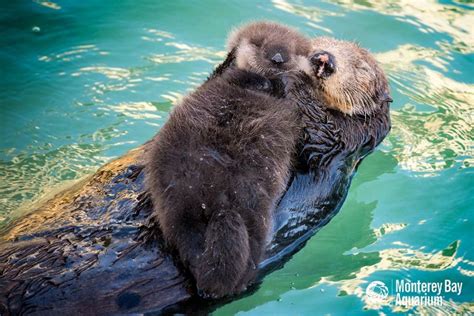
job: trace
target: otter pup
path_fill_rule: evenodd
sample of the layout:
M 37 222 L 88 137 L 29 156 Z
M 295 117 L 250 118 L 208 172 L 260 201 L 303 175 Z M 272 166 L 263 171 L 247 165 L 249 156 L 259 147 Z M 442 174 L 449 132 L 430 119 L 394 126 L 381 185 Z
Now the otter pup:
M 208 80 L 224 74 L 224 72 L 230 68 L 243 70 L 240 75 L 233 79 L 232 83 L 244 88 L 271 93 L 281 94 L 281 87 L 273 87 L 270 83 L 271 78 L 276 79 L 276 76 L 286 72 L 298 70 L 303 71 L 308 75 L 312 75 L 313 71 L 311 66 L 307 57 L 310 54 L 312 47 L 311 41 L 294 29 L 272 22 L 256 22 L 248 24 L 231 32 L 227 45 L 229 52 L 225 61 L 217 67 L 211 75 Z
M 267 77 L 276 75 L 288 71 L 300 70 L 305 72 L 309 75 L 313 72 L 307 58 L 312 48 L 311 41 L 302 35 L 297 31 L 288 27 L 272 22 L 256 22 L 248 24 L 244 27 L 234 30 L 229 37 L 227 46 L 229 51 L 235 55 L 235 67 L 259 74 Z
M 292 67 L 286 67 L 287 72 L 264 70 L 254 63 L 261 62 L 259 56 L 265 56 L 263 46 L 247 47 L 252 42 L 246 39 L 249 31 L 244 30 L 235 33 L 233 41 L 238 52 L 244 52 L 245 58 L 239 55 L 234 57 L 232 50 L 222 68 L 216 70 L 225 76 L 225 70 L 232 66 L 258 71 L 264 75 L 269 75 L 270 79 L 258 77 L 252 81 L 245 80 L 233 82 L 245 88 L 270 93 L 279 97 L 286 96 L 287 100 L 297 101 L 302 115 L 305 143 L 303 149 L 298 151 L 304 157 L 298 161 L 300 167 L 315 167 L 315 163 L 325 163 L 338 153 L 341 145 L 341 131 L 335 127 L 325 109 L 332 109 L 353 117 L 360 116 L 369 117 L 378 110 L 386 102 L 392 102 L 386 77 L 382 69 L 378 65 L 374 57 L 366 50 L 355 43 L 327 37 L 316 37 L 311 42 L 311 48 L 308 52 L 304 37 L 299 40 L 304 49 L 296 50 L 298 54 L 309 52 L 305 59 L 309 60 L 310 68 L 300 55 L 294 55 Z M 276 74 L 279 79 L 272 79 Z
M 307 161 L 313 162 L 315 157 L 330 157 L 337 147 L 338 133 L 325 115 L 325 107 L 338 108 L 339 104 L 325 106 L 328 98 L 321 82 L 328 79 L 337 68 L 331 53 L 318 51 L 310 56 L 311 45 L 305 42 L 304 38 L 291 30 L 282 33 L 280 25 L 265 22 L 253 24 L 234 33 L 229 39 L 229 56 L 207 81 L 173 110 L 168 121 L 151 144 L 146 166 L 146 183 L 154 204 L 155 213 L 166 241 L 177 251 L 181 259 L 195 277 L 198 290 L 205 296 L 219 297 L 240 292 L 254 279 L 256 266 L 260 261 L 271 226 L 271 212 L 286 186 L 293 166 L 292 159 L 304 127 L 308 135 L 303 152 L 311 151 Z M 292 70 L 300 70 L 304 75 L 303 81 L 290 74 Z M 275 98 L 281 88 L 288 99 Z M 340 75 L 342 84 L 345 77 Z
M 168 120 L 151 143 L 145 166 L 146 185 L 154 205 L 154 212 L 167 244 L 176 250 L 181 260 L 189 269 L 195 278 L 197 287 L 203 296 L 216 298 L 241 292 L 253 280 L 270 232 L 272 223 L 271 213 L 287 184 L 297 140 L 300 136 L 300 121 L 297 106 L 267 93 L 275 87 L 262 75 L 271 75 L 285 72 L 302 63 L 306 63 L 306 70 L 310 71 L 308 58 L 300 58 L 300 53 L 307 55 L 312 44 L 295 31 L 274 23 L 263 22 L 251 24 L 230 35 L 229 45 L 236 62 L 222 73 L 213 76 L 174 108 Z

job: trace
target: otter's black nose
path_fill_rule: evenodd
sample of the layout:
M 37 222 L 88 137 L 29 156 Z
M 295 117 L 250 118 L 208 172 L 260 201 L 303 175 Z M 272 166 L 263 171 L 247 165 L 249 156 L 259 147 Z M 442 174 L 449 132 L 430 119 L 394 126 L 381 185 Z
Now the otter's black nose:
M 320 52 L 314 54 L 314 55 L 310 57 L 310 61 L 316 73 L 316 76 L 320 78 L 326 78 L 328 77 L 335 72 L 335 60 L 333 55 L 325 51 Z
M 285 61 L 280 53 L 276 53 L 271 59 L 273 63 L 277 64 L 281 64 L 285 62 Z

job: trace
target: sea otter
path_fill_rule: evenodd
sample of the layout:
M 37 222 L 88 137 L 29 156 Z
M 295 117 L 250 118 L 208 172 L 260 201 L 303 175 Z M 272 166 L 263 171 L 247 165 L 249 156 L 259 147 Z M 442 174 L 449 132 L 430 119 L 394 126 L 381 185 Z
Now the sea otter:
M 235 64 L 236 68 L 247 70 L 265 76 L 272 76 L 287 71 L 301 70 L 309 74 L 313 72 L 306 56 L 310 53 L 312 45 L 311 41 L 297 31 L 286 26 L 272 22 L 254 22 L 246 25 L 233 31 L 229 37 L 227 45 L 229 51 L 235 53 Z
M 297 142 L 301 135 L 299 111 L 295 105 L 273 95 L 267 88 L 275 89 L 273 84 L 264 77 L 281 73 L 296 68 L 310 70 L 307 57 L 312 42 L 290 29 L 274 23 L 263 22 L 245 26 L 229 37 L 229 48 L 234 54 L 237 66 L 228 67 L 225 72 L 211 78 L 174 108 L 167 122 L 151 143 L 145 166 L 146 184 L 154 205 L 155 214 L 166 242 L 176 250 L 181 260 L 194 276 L 198 290 L 205 296 L 215 298 L 241 292 L 253 280 L 270 232 L 272 223 L 272 210 L 286 187 Z
M 174 109 L 168 121 L 152 143 L 146 163 L 147 187 L 153 201 L 157 218 L 166 241 L 177 250 L 181 260 L 188 266 L 196 280 L 197 287 L 205 296 L 218 297 L 242 291 L 255 276 L 255 268 L 260 260 L 272 222 L 271 213 L 287 184 L 298 142 L 305 127 L 309 130 L 317 123 L 317 132 L 310 135 L 303 150 L 312 166 L 337 150 L 338 132 L 325 117 L 325 109 L 338 106 L 326 106 L 324 101 L 331 100 L 323 88 L 322 80 L 327 80 L 337 68 L 334 56 L 310 44 L 291 30 L 282 33 L 280 25 L 269 23 L 253 24 L 234 33 L 229 40 L 230 55 L 206 82 Z M 304 78 L 295 78 L 296 71 L 302 71 Z M 276 31 L 287 36 L 274 37 Z M 285 100 L 274 95 L 289 95 Z M 297 44 L 307 46 L 300 50 Z M 277 93 L 282 88 L 283 94 Z
M 296 102 L 304 115 L 302 117 L 305 133 L 304 147 L 299 152 L 301 156 L 299 160 L 300 165 L 313 168 L 325 163 L 340 151 L 343 146 L 350 146 L 352 129 L 361 128 L 361 124 L 354 123 L 358 120 L 366 121 L 383 119 L 374 116 L 381 113 L 380 109 L 393 101 L 391 97 L 387 79 L 382 69 L 377 63 L 375 59 L 367 50 L 352 42 L 340 40 L 328 37 L 317 37 L 312 40 L 312 52 L 308 58 L 314 70 L 313 76 L 307 76 L 306 71 L 300 71 L 297 79 L 291 82 L 292 87 L 286 86 L 287 98 Z M 368 128 L 370 124 L 362 124 Z M 374 143 L 373 147 L 379 144 Z
M 324 81 L 318 81 L 327 107 L 338 110 L 349 115 L 371 115 L 374 111 L 381 103 L 386 101 L 391 102 L 390 94 L 386 77 L 383 71 L 378 65 L 375 59 L 367 50 L 352 42 L 339 40 L 328 37 L 318 37 L 312 40 L 312 52 L 310 59 L 313 65 L 317 64 L 321 64 L 323 56 L 326 55 L 328 59 L 326 61 L 332 70 L 331 76 L 327 76 Z M 323 75 L 322 70 L 327 68 L 318 68 L 316 75 Z
M 310 71 L 299 54 L 295 59 L 299 61 L 289 71 L 277 73 L 278 79 L 261 78 L 259 83 L 256 79 L 253 86 L 244 81 L 243 87 L 271 93 L 277 96 L 285 95 L 287 99 L 297 102 L 303 115 L 304 128 L 306 132 L 304 148 L 298 152 L 307 158 L 305 162 L 299 161 L 300 167 L 311 160 L 311 166 L 315 167 L 315 157 L 319 157 L 319 163 L 327 162 L 330 158 L 336 154 L 342 145 L 341 138 L 341 130 L 337 128 L 331 119 L 333 115 L 325 109 L 332 109 L 349 116 L 348 121 L 362 117 L 368 119 L 386 103 L 392 102 L 387 80 L 385 74 L 372 55 L 365 49 L 355 43 L 328 37 L 317 37 L 311 40 L 311 49 L 306 59 L 310 62 Z M 254 70 L 260 68 L 249 63 L 239 62 L 237 57 L 232 55 L 232 50 L 224 64 L 226 68 L 216 69 L 225 75 L 225 70 L 232 66 Z M 253 51 L 253 55 L 248 53 L 251 49 L 244 49 L 247 58 L 252 61 L 258 60 L 262 53 L 257 50 Z M 242 36 L 240 43 L 246 44 L 245 36 Z M 262 74 L 270 73 L 270 78 L 276 73 L 261 71 Z M 298 53 L 306 51 L 306 47 Z M 235 44 L 239 42 L 234 39 Z
M 211 75 L 208 80 L 223 75 L 226 70 L 231 69 L 238 69 L 242 72 L 233 72 L 236 78 L 229 78 L 232 83 L 244 88 L 271 93 L 275 92 L 280 94 L 279 87 L 273 87 L 268 80 L 286 72 L 298 70 L 306 72 L 308 75 L 312 75 L 313 71 L 311 66 L 307 57 L 311 51 L 312 45 L 310 40 L 295 30 L 286 26 L 272 22 L 265 21 L 247 24 L 232 31 L 228 39 L 227 46 L 229 52 L 225 61 L 217 67 Z M 278 81 L 273 82 L 278 85 Z

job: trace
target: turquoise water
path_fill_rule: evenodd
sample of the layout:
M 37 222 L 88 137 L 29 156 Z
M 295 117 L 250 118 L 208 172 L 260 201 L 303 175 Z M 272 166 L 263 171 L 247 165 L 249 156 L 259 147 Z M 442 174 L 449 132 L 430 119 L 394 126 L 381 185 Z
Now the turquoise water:
M 201 83 L 225 54 L 224 42 L 229 29 L 245 21 L 266 18 L 292 25 L 308 35 L 328 35 L 357 41 L 374 53 L 389 76 L 394 102 L 392 108 L 393 130 L 379 149 L 364 161 L 355 177 L 347 199 L 340 213 L 280 270 L 269 275 L 256 293 L 219 308 L 215 315 L 246 314 L 258 315 L 373 314 L 410 311 L 424 314 L 474 311 L 474 248 L 473 244 L 474 176 L 473 168 L 474 78 L 474 6 L 472 1 L 373 1 L 243 1 L 73 1 L 49 2 L 39 1 L 2 1 L 0 48 L 0 226 L 34 208 L 34 204 L 73 181 L 93 172 L 101 165 L 150 139 L 166 120 L 170 110 L 179 98 Z M 424 306 L 405 308 L 395 305 L 394 285 L 400 279 L 415 281 L 442 282 L 447 279 L 464 284 L 460 295 L 446 293 L 442 307 Z M 384 282 L 389 288 L 389 298 L 376 302 L 365 295 L 367 284 L 375 280 Z

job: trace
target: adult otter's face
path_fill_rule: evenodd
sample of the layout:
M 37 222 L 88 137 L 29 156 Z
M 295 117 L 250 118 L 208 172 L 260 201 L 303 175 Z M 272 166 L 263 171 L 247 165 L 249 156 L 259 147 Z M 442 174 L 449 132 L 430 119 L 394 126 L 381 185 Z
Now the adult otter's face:
M 313 76 L 319 79 L 323 94 L 326 99 L 328 106 L 350 115 L 354 114 L 369 115 L 384 102 L 391 102 L 387 80 L 382 70 L 368 51 L 351 42 L 338 40 L 326 37 L 317 37 L 312 42 L 312 52 L 309 58 L 313 68 Z
M 310 74 L 312 71 L 307 57 L 310 51 L 311 46 L 311 42 L 297 32 L 285 26 L 269 22 L 257 22 L 245 26 L 239 29 L 232 34 L 229 39 L 229 50 L 234 50 L 235 54 L 235 63 L 238 68 L 252 71 L 265 76 L 270 76 L 275 75 L 292 70 L 302 70 Z

